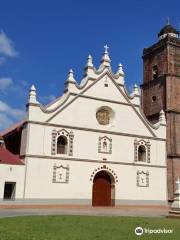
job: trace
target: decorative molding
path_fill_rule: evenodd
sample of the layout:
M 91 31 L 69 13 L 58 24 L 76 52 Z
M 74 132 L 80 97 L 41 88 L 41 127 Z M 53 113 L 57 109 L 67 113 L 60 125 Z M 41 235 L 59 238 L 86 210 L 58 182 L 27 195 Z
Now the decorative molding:
M 106 108 L 108 107 L 101 107 L 96 113 L 96 118 L 99 124 L 102 125 L 108 125 L 110 122 L 110 113 L 109 109 Z
M 73 131 L 70 131 L 69 136 L 69 156 L 73 156 L 73 142 L 74 136 Z
M 57 142 L 56 144 L 57 139 L 56 141 L 57 137 L 57 131 L 54 129 L 53 128 L 52 135 L 52 140 L 51 149 L 51 153 L 52 155 L 56 155 L 56 146 Z
M 108 99 L 104 98 L 100 98 L 87 95 L 81 95 L 78 97 L 83 98 L 85 98 L 94 100 L 104 102 L 112 103 L 122 105 L 130 106 L 132 105 L 126 102 L 122 102 Z M 79 94 L 71 93 L 71 95 L 77 96 Z M 134 104 L 135 107 L 139 107 L 139 106 L 138 104 Z M 120 85 L 119 83 L 118 85 Z M 122 84 L 121 86 L 123 86 Z
M 55 183 L 68 183 L 69 181 L 69 165 L 63 166 L 64 165 L 57 166 L 56 163 L 53 167 L 53 177 L 52 182 Z
M 70 133 L 66 130 L 64 129 L 60 129 L 62 130 L 57 131 L 57 135 L 60 136 L 60 135 L 64 136 L 68 138 L 69 134 Z
M 110 168 L 105 165 L 102 166 L 97 168 L 96 168 L 92 173 L 90 177 L 90 181 L 94 181 L 93 180 L 96 174 L 100 171 L 105 171 L 110 173 L 114 178 L 114 183 L 117 183 L 118 182 L 118 178 L 115 172 Z
M 112 154 L 112 138 L 110 138 L 106 136 L 102 137 L 99 137 L 98 148 L 98 153 Z
M 106 130 L 102 130 L 89 128 L 73 126 L 71 126 L 56 124 L 43 122 L 33 121 L 28 121 L 28 123 L 32 124 L 43 125 L 47 126 L 58 127 L 67 128 L 75 130 L 88 131 L 101 133 L 106 134 L 110 134 L 122 136 L 133 137 L 133 138 L 135 137 L 139 138 L 150 139 L 160 141 L 164 141 L 165 143 L 166 139 L 165 138 L 161 138 L 148 136 L 132 134 L 120 132 L 115 132 Z
M 51 160 L 49 159 L 56 160 L 74 161 L 83 162 L 100 163 L 102 163 L 102 160 L 96 159 L 85 159 L 70 157 L 69 158 L 66 156 L 62 156 L 42 155 L 25 154 L 25 155 L 20 156 L 21 159 L 28 158 L 37 158 Z M 120 162 L 108 161 L 109 164 L 124 165 L 126 165 L 137 166 L 133 161 L 132 163 Z M 148 167 L 162 168 L 167 168 L 167 165 L 148 165 Z M 146 162 L 145 164 L 142 163 L 141 165 L 139 162 L 138 166 L 146 167 L 147 167 L 147 166 Z
M 137 173 L 137 187 L 149 187 L 149 171 L 142 171 L 138 170 Z
M 139 161 L 138 156 L 138 149 L 140 146 L 144 146 L 146 149 L 146 161 L 144 162 L 150 163 L 151 156 L 150 153 L 150 147 L 151 145 L 149 140 L 145 141 L 144 139 L 140 139 L 139 142 L 136 138 L 134 141 L 134 161 L 137 162 Z
M 83 94 L 95 84 L 102 79 L 105 75 L 109 76 L 109 77 L 112 81 L 116 87 L 126 100 L 131 106 L 133 110 L 137 115 L 141 121 L 142 121 L 149 131 L 153 137 L 157 137 L 153 130 L 151 129 L 157 129 L 159 128 L 153 125 L 147 120 L 145 116 L 142 112 L 141 109 L 139 114 L 139 112 L 130 100 L 134 98 L 132 98 L 130 96 L 126 91 L 124 87 L 124 93 L 121 87 L 120 88 L 115 80 L 114 76 L 109 71 L 105 71 L 100 77 L 98 77 L 95 81 L 82 91 L 70 101 L 45 121 L 48 122 L 49 122 L 56 116 L 73 102 L 81 95 Z M 140 109 L 140 107 L 138 108 Z
M 51 153 L 52 155 L 56 155 L 57 153 L 57 140 L 59 136 L 65 136 L 67 139 L 67 143 L 68 141 L 67 145 L 68 151 L 69 156 L 73 156 L 73 143 L 74 135 L 72 130 L 69 132 L 65 129 L 64 128 L 57 131 L 56 129 L 54 129 L 52 131 L 52 138 L 51 149 Z

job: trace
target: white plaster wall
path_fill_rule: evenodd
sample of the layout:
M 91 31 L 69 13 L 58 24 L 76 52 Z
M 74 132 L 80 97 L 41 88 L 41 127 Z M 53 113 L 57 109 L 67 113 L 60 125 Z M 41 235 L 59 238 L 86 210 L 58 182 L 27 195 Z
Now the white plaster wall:
M 83 95 L 100 98 L 103 99 L 109 99 L 113 101 L 117 101 L 127 103 L 127 101 L 124 97 L 120 92 L 119 90 L 109 77 L 109 76 L 106 75 L 104 76 L 90 88 L 86 91 L 85 92 Z M 108 87 L 105 87 L 104 84 L 107 83 L 108 85 Z
M 39 106 L 29 106 L 29 120 L 33 120 L 41 122 L 47 121 L 54 124 L 60 124 L 90 128 L 101 129 L 120 132 L 129 133 L 152 136 L 146 125 L 148 125 L 148 122 L 141 120 L 145 118 L 144 117 L 135 106 L 136 112 L 131 106 L 119 104 L 112 103 L 107 101 L 114 101 L 126 103 L 130 102 L 133 104 L 135 100 L 131 99 L 127 100 L 128 97 L 122 87 L 120 87 L 122 91 L 126 97 L 120 92 L 111 79 L 108 74 L 104 75 L 102 72 L 102 78 L 98 81 L 91 87 L 87 90 L 87 86 L 80 91 L 82 96 L 87 96 L 104 99 L 104 101 L 100 101 L 95 99 L 90 99 L 74 96 L 70 96 L 64 104 L 57 109 L 58 105 L 61 101 L 61 98 L 53 104 L 50 105 L 47 109 L 55 110 L 50 113 L 43 113 Z M 101 126 L 97 123 L 96 116 L 96 110 L 103 106 L 107 106 L 111 108 L 116 115 L 108 126 Z M 153 129 L 149 124 L 149 127 L 157 136 L 161 137 L 165 137 L 166 128 L 162 127 L 158 129 Z M 104 87 L 104 83 L 107 78 L 108 87 Z M 141 115 L 141 119 L 138 115 L 137 112 Z M 67 106 L 68 102 L 71 104 Z M 75 100 L 70 103 L 74 98 Z
M 115 196 L 116 200 L 143 200 L 166 201 L 166 168 L 158 168 L 137 166 L 121 165 L 116 164 L 85 162 L 62 160 L 54 160 L 33 158 L 28 158 L 27 178 L 26 185 L 26 191 L 25 198 L 29 199 L 30 198 L 43 199 L 41 198 L 68 199 L 92 199 L 92 181 L 90 181 L 91 176 L 95 169 L 99 168 L 106 164 L 110 168 L 115 172 L 118 178 L 118 182 L 115 185 Z M 53 171 L 53 167 L 56 162 L 56 165 L 61 165 L 65 166 L 68 164 L 70 168 L 70 172 L 69 183 L 52 183 Z M 137 187 L 136 184 L 137 170 L 144 171 L 149 171 L 149 181 L 150 183 L 149 187 Z
M 73 147 L 73 158 L 87 159 L 96 160 L 101 160 L 105 158 L 110 161 L 117 162 L 134 163 L 134 140 L 137 139 L 138 141 L 142 139 L 138 136 L 126 136 L 111 134 L 95 132 L 87 131 L 83 130 L 71 129 L 66 128 L 66 130 L 70 132 L 72 130 L 74 134 Z M 37 155 L 51 156 L 52 131 L 55 129 L 58 131 L 62 129 L 62 128 L 34 124 L 30 124 L 30 138 L 28 150 L 28 154 Z M 150 148 L 151 162 L 147 164 L 155 165 L 159 165 L 164 166 L 166 165 L 165 156 L 166 156 L 165 141 L 149 139 L 151 146 Z M 112 137 L 112 154 L 98 153 L 98 147 L 99 137 L 105 137 L 103 136 Z M 56 155 L 56 157 L 65 157 L 68 155 Z M 144 138 L 145 142 L 149 138 Z
M 138 116 L 131 106 L 100 101 L 92 99 L 79 98 L 61 112 L 51 120 L 49 122 L 54 124 L 58 124 L 81 127 L 97 129 L 120 132 L 131 134 L 135 134 L 142 135 L 153 136 L 142 121 Z M 96 117 L 96 113 L 98 109 L 103 106 L 106 106 L 111 108 L 114 112 L 114 116 L 112 120 L 109 125 L 105 125 L 103 126 L 98 123 Z
M 92 193 L 92 183 L 90 180 L 90 176 L 95 169 L 105 164 L 113 170 L 119 178 L 116 184 L 116 199 L 143 200 L 159 200 L 166 201 L 166 151 L 165 147 L 166 127 L 161 125 L 158 129 L 155 129 L 148 124 L 137 107 L 134 108 L 129 105 L 124 105 L 129 102 L 120 92 L 114 84 L 112 80 L 106 75 L 80 96 L 72 96 L 60 107 L 53 111 L 64 100 L 66 95 L 47 108 L 53 112 L 49 113 L 43 113 L 39 106 L 29 106 L 29 120 L 34 120 L 42 123 L 42 125 L 38 124 L 28 123 L 28 135 L 27 154 L 34 155 L 33 157 L 26 157 L 27 163 L 26 188 L 26 198 L 49 199 L 91 199 Z M 70 132 L 72 130 L 74 134 L 73 156 L 63 155 L 55 155 L 54 160 L 51 154 L 52 134 L 53 129 L 58 131 L 63 128 L 58 125 L 64 125 L 66 130 Z M 135 137 L 138 141 L 142 138 L 146 141 L 149 139 L 151 146 L 151 163 L 134 163 L 134 143 Z M 61 165 L 70 165 L 70 176 L 69 183 L 52 183 L 53 171 L 53 167 L 55 163 Z M 97 110 L 103 106 L 110 107 L 113 111 L 114 115 L 109 125 L 103 126 L 98 123 L 96 117 Z M 98 139 L 103 136 L 112 137 L 112 154 L 106 154 L 98 153 Z M 136 187 L 137 170 L 142 171 L 149 171 L 150 177 L 150 187 Z M 104 101 L 90 98 L 86 98 L 82 96 L 105 99 Z M 103 87 L 107 76 L 108 87 Z M 118 104 L 109 101 L 123 102 L 124 104 Z M 157 139 L 151 139 L 155 133 Z M 137 101 L 128 99 L 134 104 Z M 69 102 L 74 98 L 77 98 L 72 103 Z M 61 160 L 61 158 L 67 158 L 70 160 Z M 101 160 L 104 158 L 108 159 L 105 161 Z M 123 136 L 117 133 L 126 134 Z M 43 125 L 43 123 L 48 124 L 50 125 Z M 125 93 L 125 89 L 121 90 Z
M 26 153 L 27 148 L 28 144 L 27 140 L 28 142 L 28 125 L 24 126 L 26 127 L 23 127 L 22 131 L 21 140 L 21 144 L 20 155 L 25 155 Z
M 0 164 L 0 199 L 3 199 L 4 191 L 4 186 L 5 182 L 16 182 L 16 188 L 15 199 L 18 199 L 23 197 L 24 183 L 24 176 L 25 166 L 23 165 L 14 165 L 4 164 Z

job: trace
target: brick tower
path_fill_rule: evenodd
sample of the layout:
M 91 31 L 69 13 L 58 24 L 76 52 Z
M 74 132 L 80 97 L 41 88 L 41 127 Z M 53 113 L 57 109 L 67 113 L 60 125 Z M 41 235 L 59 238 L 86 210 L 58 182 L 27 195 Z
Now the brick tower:
M 143 51 L 144 76 L 143 83 L 141 86 L 142 90 L 142 105 L 144 112 L 148 119 L 152 122 L 156 122 L 158 118 L 160 110 L 162 109 L 166 112 L 167 126 L 167 162 L 168 170 L 167 168 L 168 180 L 168 199 L 172 201 L 175 186 L 175 182 L 178 177 L 180 177 L 180 47 L 179 32 L 173 27 L 169 23 L 158 33 L 159 41 L 148 48 L 145 48 Z

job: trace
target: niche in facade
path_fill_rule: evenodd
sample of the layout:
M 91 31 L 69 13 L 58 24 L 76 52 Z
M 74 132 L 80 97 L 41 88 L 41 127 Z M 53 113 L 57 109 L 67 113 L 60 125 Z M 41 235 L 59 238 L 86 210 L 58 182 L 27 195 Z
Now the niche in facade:
M 110 154 L 112 153 L 112 139 L 106 136 L 102 137 L 99 137 L 98 150 L 99 153 L 103 153 Z

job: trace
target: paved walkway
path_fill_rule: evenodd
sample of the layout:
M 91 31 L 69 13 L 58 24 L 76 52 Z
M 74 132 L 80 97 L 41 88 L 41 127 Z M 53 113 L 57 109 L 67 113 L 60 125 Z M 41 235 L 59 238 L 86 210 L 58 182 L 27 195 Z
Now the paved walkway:
M 153 217 L 166 217 L 168 214 L 168 208 L 166 207 L 154 206 L 126 206 L 106 207 L 102 207 L 80 206 L 73 206 L 51 205 L 21 205 L 17 206 L 10 205 L 5 206 L 1 205 L 0 208 L 0 218 L 7 217 L 22 216 L 45 215 L 76 215 L 109 216 L 130 216 Z

